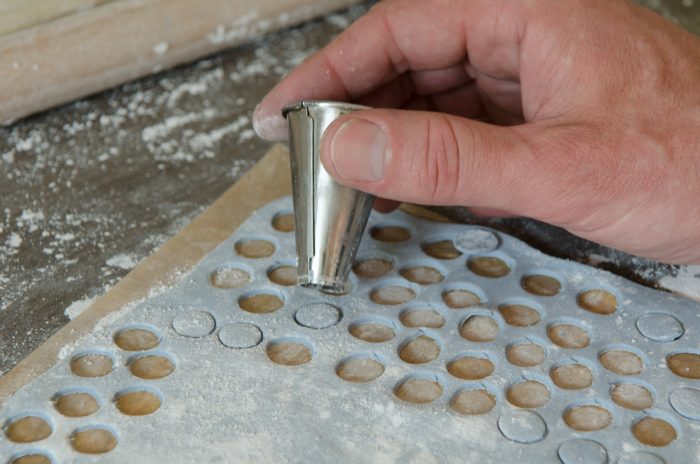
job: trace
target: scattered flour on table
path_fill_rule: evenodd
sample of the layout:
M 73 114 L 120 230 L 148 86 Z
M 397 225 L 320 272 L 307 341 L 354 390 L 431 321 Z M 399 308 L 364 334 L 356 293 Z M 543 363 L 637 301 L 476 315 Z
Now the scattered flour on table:
M 663 287 L 694 299 L 700 302 L 700 265 L 693 265 L 689 266 L 681 266 L 676 276 L 666 276 L 662 277 L 659 283 Z
M 115 267 L 126 270 L 130 270 L 136 266 L 137 262 L 134 258 L 126 254 L 119 254 L 106 260 L 106 263 L 108 266 Z
M 64 310 L 64 314 L 68 319 L 73 320 L 83 312 L 89 307 L 96 301 L 97 297 L 87 298 L 79 300 L 74 302 L 70 305 Z

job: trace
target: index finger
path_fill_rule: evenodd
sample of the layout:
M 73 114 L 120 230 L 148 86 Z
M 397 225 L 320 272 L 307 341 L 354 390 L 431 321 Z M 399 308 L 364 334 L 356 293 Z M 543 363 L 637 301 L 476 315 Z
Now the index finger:
M 500 2 L 491 0 L 453 1 L 436 1 L 395 0 L 380 3 L 348 28 L 327 46 L 304 62 L 271 90 L 257 107 L 254 117 L 254 126 L 259 135 L 270 140 L 282 140 L 286 138 L 286 124 L 281 115 L 281 108 L 288 103 L 304 99 L 350 101 L 358 99 L 387 83 L 406 71 L 442 69 L 463 61 L 467 54 L 465 18 L 479 16 Z

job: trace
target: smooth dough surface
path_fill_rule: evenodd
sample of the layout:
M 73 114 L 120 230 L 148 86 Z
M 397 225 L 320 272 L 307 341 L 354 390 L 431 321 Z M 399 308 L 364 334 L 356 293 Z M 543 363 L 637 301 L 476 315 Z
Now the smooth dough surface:
M 282 265 L 274 268 L 268 272 L 268 278 L 273 282 L 279 285 L 286 286 L 295 286 L 297 283 L 297 269 L 293 266 L 286 265 Z
M 611 390 L 611 399 L 617 404 L 622 407 L 633 410 L 641 410 L 651 408 L 654 401 L 652 393 L 644 387 L 639 385 L 627 383 L 621 383 L 613 386 Z
M 442 281 L 445 277 L 436 269 L 429 266 L 416 266 L 400 270 L 400 275 L 412 282 L 422 285 L 428 285 L 438 283 Z
M 115 344 L 120 348 L 127 351 L 141 351 L 155 348 L 161 342 L 158 336 L 149 330 L 138 328 L 130 329 L 119 331 L 114 338 Z
M 463 338 L 475 342 L 489 342 L 495 340 L 499 333 L 499 327 L 497 322 L 492 318 L 488 316 L 478 315 L 472 315 L 460 326 L 460 333 Z
M 285 213 L 283 214 L 278 214 L 273 217 L 272 224 L 273 228 L 281 232 L 290 232 L 294 231 L 295 227 L 294 215 L 290 213 Z
M 538 344 L 532 343 L 522 343 L 509 346 L 506 351 L 506 357 L 511 364 L 522 367 L 534 367 L 544 362 L 546 355 L 544 348 Z
M 129 369 L 134 376 L 144 379 L 150 380 L 163 378 L 175 371 L 175 367 L 169 359 L 163 356 L 155 355 L 148 355 L 137 358 L 129 364 Z
M 374 343 L 379 343 L 389 341 L 395 337 L 395 330 L 389 326 L 380 323 L 366 322 L 367 323 L 355 324 L 350 327 L 350 333 L 355 337 L 364 341 Z
M 243 297 L 239 302 L 239 306 L 244 310 L 251 313 L 262 314 L 270 313 L 278 310 L 283 307 L 284 303 L 278 296 L 266 293 L 259 293 Z
M 117 445 L 117 440 L 110 430 L 99 428 L 94 428 L 75 432 L 71 438 L 71 444 L 76 451 L 87 454 L 99 454 L 106 453 L 114 449 Z
M 101 354 L 86 354 L 73 358 L 70 365 L 71 371 L 76 375 L 82 377 L 100 377 L 109 374 L 113 369 L 113 359 L 109 356 Z
M 478 380 L 483 379 L 491 375 L 495 369 L 494 365 L 490 360 L 486 358 L 467 356 L 463 356 L 447 364 L 447 369 L 450 374 L 458 378 L 466 380 Z
M 437 342 L 430 337 L 424 335 L 420 335 L 402 346 L 399 352 L 399 357 L 406 362 L 413 364 L 421 364 L 429 362 L 437 358 L 440 352 L 440 348 Z
M 521 282 L 522 287 L 527 291 L 532 294 L 540 296 L 554 296 L 558 294 L 561 289 L 561 283 L 556 278 L 545 275 L 530 275 L 523 278 Z
M 440 313 L 432 309 L 412 309 L 401 312 L 400 316 L 400 320 L 405 327 L 410 327 L 442 328 L 445 324 L 445 319 Z
M 481 298 L 473 292 L 462 289 L 455 289 L 443 292 L 442 296 L 443 300 L 448 307 L 456 309 L 460 309 L 478 305 L 481 303 Z
M 577 302 L 580 307 L 594 313 L 604 315 L 609 315 L 615 312 L 617 308 L 617 299 L 611 292 L 601 289 L 592 289 L 579 294 L 577 298 Z
M 463 414 L 472 415 L 484 414 L 492 410 L 496 404 L 496 399 L 491 393 L 484 389 L 476 389 L 472 390 L 463 390 L 457 393 L 452 399 L 450 405 L 452 409 Z
M 559 387 L 565 389 L 581 389 L 590 387 L 593 382 L 593 374 L 587 366 L 580 364 L 575 364 L 565 364 L 555 367 L 551 370 L 550 375 L 554 383 Z
M 398 226 L 385 226 L 383 227 L 374 227 L 370 230 L 370 234 L 373 239 L 384 242 L 393 243 L 401 242 L 409 240 L 411 236 L 410 232 L 405 228 Z
M 590 342 L 590 338 L 585 330 L 575 325 L 569 324 L 559 324 L 548 327 L 547 334 L 551 341 L 562 348 L 571 349 L 581 349 L 587 347 Z
M 550 398 L 550 392 L 546 385 L 534 380 L 527 380 L 515 384 L 508 388 L 507 393 L 507 398 L 510 403 L 518 407 L 525 408 L 537 408 L 546 404 Z
M 473 273 L 483 277 L 492 278 L 498 278 L 507 276 L 511 270 L 509 266 L 502 260 L 500 258 L 488 256 L 474 257 L 468 261 L 467 266 Z
M 415 298 L 416 294 L 411 288 L 393 285 L 373 289 L 370 294 L 370 299 L 377 304 L 386 305 L 397 305 L 405 303 Z
M 54 402 L 54 406 L 58 412 L 67 417 L 83 417 L 88 416 L 96 412 L 100 409 L 100 404 L 91 394 L 83 392 L 78 392 L 74 393 L 69 393 L 59 396 Z
M 278 343 L 271 343 L 267 348 L 267 354 L 270 360 L 278 364 L 290 366 L 294 366 L 309 363 L 313 357 L 311 350 L 305 345 L 301 343 L 289 342 L 280 342 Z
M 336 374 L 341 378 L 350 382 L 361 383 L 372 381 L 379 377 L 384 373 L 385 369 L 384 365 L 380 362 L 374 359 L 368 358 L 354 358 L 342 362 L 336 369 Z
M 678 376 L 690 379 L 700 380 L 700 354 L 692 353 L 678 353 L 672 355 L 667 359 L 667 363 L 671 371 Z
M 609 426 L 612 421 L 612 416 L 610 412 L 602 406 L 596 405 L 584 405 L 571 408 L 565 412 L 563 417 L 566 424 L 571 428 L 575 430 L 587 432 L 600 430 Z
M 159 397 L 153 393 L 148 391 L 131 391 L 118 396 L 115 402 L 115 405 L 120 412 L 126 415 L 137 416 L 141 416 L 151 414 L 158 410 L 161 405 L 161 401 Z
M 636 354 L 629 351 L 618 349 L 613 349 L 602 353 L 599 357 L 600 362 L 606 369 L 619 375 L 636 375 L 641 373 L 644 368 L 644 364 L 641 358 Z
M 445 260 L 454 259 L 462 256 L 461 251 L 457 250 L 451 240 L 441 240 L 422 245 L 422 250 L 428 255 L 435 258 Z
M 649 416 L 642 419 L 635 424 L 633 428 L 633 435 L 642 443 L 654 447 L 660 447 L 667 446 L 677 438 L 677 433 L 675 429 L 671 424 L 664 420 L 659 418 Z
M 249 258 L 257 259 L 271 256 L 275 251 L 275 246 L 271 241 L 260 239 L 252 239 L 250 240 L 245 240 L 237 242 L 234 247 L 236 252 L 240 255 Z
M 394 266 L 392 262 L 388 260 L 377 258 L 371 258 L 355 262 L 353 266 L 353 272 L 360 277 L 370 279 L 381 277 L 391 271 Z
M 428 379 L 418 378 L 410 378 L 402 382 L 395 390 L 395 395 L 399 398 L 405 401 L 418 404 L 422 404 L 432 402 L 441 396 L 443 391 L 442 387 L 437 381 Z
M 541 319 L 538 311 L 528 306 L 521 304 L 508 304 L 499 306 L 499 310 L 504 320 L 510 325 L 518 327 L 530 327 L 539 323 Z
M 53 432 L 52 428 L 46 420 L 37 416 L 26 416 L 12 421 L 5 429 L 5 434 L 8 439 L 16 443 L 30 443 L 42 440 L 48 438 Z

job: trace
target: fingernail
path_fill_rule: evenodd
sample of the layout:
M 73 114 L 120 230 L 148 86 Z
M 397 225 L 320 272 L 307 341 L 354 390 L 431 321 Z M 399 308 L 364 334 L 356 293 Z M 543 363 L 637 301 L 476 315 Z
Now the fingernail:
M 267 114 L 262 108 L 260 104 L 255 109 L 253 115 L 253 127 L 258 136 L 264 139 L 274 141 L 281 141 L 286 140 L 288 135 L 287 132 L 288 130 L 286 120 L 279 113 L 271 114 Z
M 334 167 L 340 177 L 347 180 L 368 182 L 381 180 L 383 176 L 385 155 L 387 148 L 387 137 L 384 131 L 376 124 L 360 119 L 350 119 L 341 126 L 335 134 L 330 146 L 330 157 Z

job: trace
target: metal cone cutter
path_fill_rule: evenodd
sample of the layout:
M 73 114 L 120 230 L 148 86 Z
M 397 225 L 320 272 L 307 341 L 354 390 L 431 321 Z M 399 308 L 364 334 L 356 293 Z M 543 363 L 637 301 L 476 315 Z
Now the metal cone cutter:
M 349 291 L 349 274 L 372 208 L 374 196 L 337 183 L 324 168 L 319 157 L 320 140 L 324 131 L 338 116 L 367 107 L 345 103 L 325 101 L 302 101 L 284 107 L 282 111 L 288 122 L 297 257 L 298 283 L 303 286 L 315 288 L 328 293 L 344 293 Z

